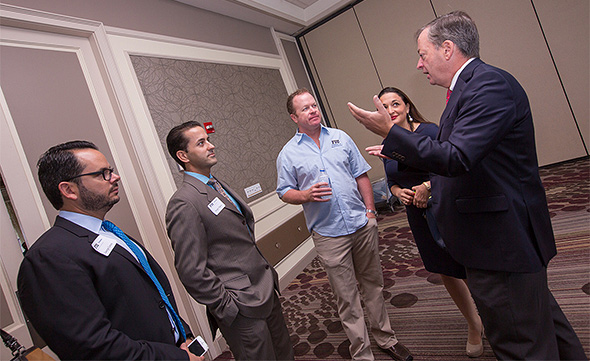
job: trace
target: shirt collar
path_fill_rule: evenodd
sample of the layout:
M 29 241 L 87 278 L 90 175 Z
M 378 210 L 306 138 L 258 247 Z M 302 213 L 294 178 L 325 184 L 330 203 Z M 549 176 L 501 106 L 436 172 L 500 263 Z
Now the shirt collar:
M 75 212 L 61 210 L 59 212 L 59 216 L 72 222 L 82 227 L 87 229 L 92 232 L 98 234 L 101 228 L 103 220 L 99 219 L 95 217 Z
M 211 175 L 208 177 L 199 173 L 187 171 L 184 171 L 184 174 L 185 173 L 196 178 L 201 181 L 205 184 L 207 184 L 208 181 L 211 177 Z
M 449 88 L 452 92 L 454 88 L 458 78 L 460 74 L 467 65 L 474 60 L 476 59 L 473 57 L 466 61 L 461 67 L 455 74 L 452 80 L 451 84 Z
M 303 139 L 303 135 L 306 135 L 307 137 L 307 134 L 299 132 L 298 128 L 295 136 L 297 139 L 298 144 Z M 320 136 L 321 134 L 321 133 L 328 134 L 329 134 L 330 131 L 328 130 L 331 128 L 326 127 L 323 125 L 321 125 L 321 131 Z

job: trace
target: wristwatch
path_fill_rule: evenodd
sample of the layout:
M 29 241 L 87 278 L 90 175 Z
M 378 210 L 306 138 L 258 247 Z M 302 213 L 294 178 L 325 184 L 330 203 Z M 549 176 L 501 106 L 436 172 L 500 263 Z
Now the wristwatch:
M 376 216 L 377 216 L 377 211 L 375 210 L 370 209 L 366 209 L 367 214 L 368 213 L 371 213 Z
M 429 185 L 426 181 L 421 184 L 424 185 L 428 191 L 431 191 L 431 185 Z

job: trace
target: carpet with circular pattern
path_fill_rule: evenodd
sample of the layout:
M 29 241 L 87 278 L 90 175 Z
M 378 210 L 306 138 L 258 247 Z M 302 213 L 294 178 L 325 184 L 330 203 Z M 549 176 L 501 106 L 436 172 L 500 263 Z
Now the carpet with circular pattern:
M 380 250 L 385 285 L 384 296 L 392 324 L 399 340 L 411 350 L 415 360 L 468 360 L 465 350 L 467 335 L 467 325 L 442 284 L 440 277 L 425 270 L 414 242 L 403 207 L 390 212 L 385 212 L 379 216 Z M 541 169 L 541 176 L 545 187 L 558 250 L 558 254 L 551 262 L 548 268 L 549 286 L 579 337 L 588 355 L 590 352 L 590 159 L 584 158 Z M 289 285 L 282 293 L 281 302 L 297 360 L 345 360 L 351 358 L 348 350 L 349 342 L 344 333 L 336 311 L 335 300 L 324 270 L 316 257 Z M 372 339 L 372 348 L 376 360 L 390 360 L 390 356 L 380 351 Z M 495 360 L 494 355 L 486 339 L 484 354 L 478 360 Z M 232 360 L 231 352 L 226 351 L 215 360 Z

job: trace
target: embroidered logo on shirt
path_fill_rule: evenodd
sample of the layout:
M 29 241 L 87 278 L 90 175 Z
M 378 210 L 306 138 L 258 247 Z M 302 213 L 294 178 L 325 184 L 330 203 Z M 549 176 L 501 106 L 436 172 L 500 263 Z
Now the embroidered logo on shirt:
M 332 141 L 331 139 L 331 144 L 333 148 L 335 147 L 342 146 L 342 144 L 341 144 L 339 139 L 333 139 Z

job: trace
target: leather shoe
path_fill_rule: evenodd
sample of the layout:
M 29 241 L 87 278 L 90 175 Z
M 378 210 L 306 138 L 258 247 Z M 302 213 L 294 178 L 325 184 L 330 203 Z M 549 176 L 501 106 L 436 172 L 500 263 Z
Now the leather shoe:
M 395 344 L 395 345 L 388 348 L 381 348 L 381 349 L 395 360 L 398 361 L 412 361 L 413 357 L 409 350 L 400 342 L 399 342 Z

